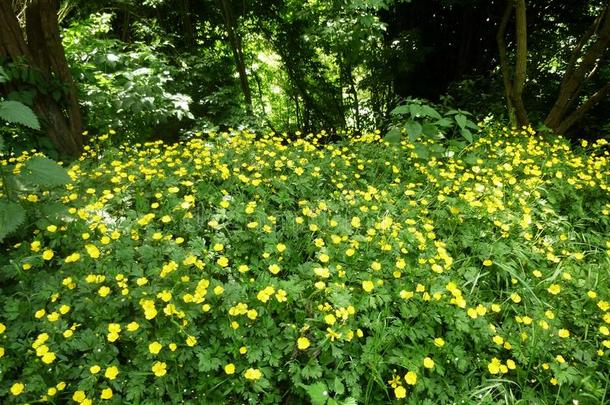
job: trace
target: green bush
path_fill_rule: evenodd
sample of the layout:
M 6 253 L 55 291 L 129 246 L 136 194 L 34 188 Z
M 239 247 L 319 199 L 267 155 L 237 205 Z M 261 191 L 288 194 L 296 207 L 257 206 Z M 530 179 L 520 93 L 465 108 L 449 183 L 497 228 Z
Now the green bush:
M 346 404 L 402 401 L 414 404 L 523 402 L 528 403 L 602 403 L 609 383 L 610 266 L 610 216 L 608 144 L 602 141 L 574 151 L 563 138 L 543 138 L 528 130 L 514 132 L 490 126 L 466 148 L 451 155 L 422 159 L 408 139 L 389 144 L 377 132 L 331 144 L 324 133 L 294 141 L 244 132 L 211 134 L 171 146 L 159 142 L 101 150 L 94 147 L 68 168 L 73 184 L 55 193 L 69 212 L 62 218 L 38 222 L 37 229 L 0 255 L 0 399 L 5 403 L 47 400 L 58 403 L 107 400 L 112 403 L 282 403 Z M 425 139 L 424 144 L 431 148 L 438 141 Z
M 171 120 L 180 121 L 194 118 L 190 111 L 191 97 L 174 90 L 173 80 L 181 70 L 170 62 L 161 50 L 172 45 L 167 41 L 137 42 L 133 44 L 124 43 L 107 35 L 111 28 L 112 13 L 92 14 L 89 19 L 76 21 L 63 32 L 63 45 L 81 94 L 81 102 L 86 113 L 87 127 L 97 132 L 106 131 L 109 127 L 122 128 L 123 134 L 129 139 L 145 140 L 151 136 L 155 128 Z

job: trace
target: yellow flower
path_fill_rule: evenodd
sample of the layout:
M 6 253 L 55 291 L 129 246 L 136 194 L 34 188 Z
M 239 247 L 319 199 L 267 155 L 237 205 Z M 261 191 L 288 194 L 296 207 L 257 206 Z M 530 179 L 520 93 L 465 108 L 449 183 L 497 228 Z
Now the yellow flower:
M 439 347 L 443 347 L 445 343 L 444 339 L 439 337 L 440 338 L 435 338 L 434 341 L 435 346 Z
M 372 281 L 368 280 L 362 282 L 362 287 L 365 292 L 371 292 L 374 288 L 374 284 Z
M 187 346 L 192 347 L 196 345 L 197 343 L 197 339 L 193 336 L 188 336 L 186 340 L 186 342 Z
M 271 264 L 268 268 L 269 271 L 274 275 L 279 273 L 281 269 L 279 265 L 275 264 Z
M 10 391 L 12 395 L 17 396 L 21 394 L 24 390 L 25 389 L 25 385 L 23 383 L 19 382 L 15 383 L 11 386 Z
M 434 368 L 435 364 L 433 360 L 431 358 L 427 357 L 425 357 L 423 361 L 423 363 L 424 367 L 430 369 Z
M 89 368 L 91 374 L 96 374 L 101 371 L 101 367 L 98 365 L 94 365 Z
M 489 267 L 493 265 L 493 261 L 489 259 L 487 259 L 483 261 L 483 265 L 487 267 Z
M 139 324 L 136 322 L 132 322 L 128 324 L 127 325 L 127 329 L 129 332 L 133 332 L 139 329 Z
M 244 376 L 245 378 L 249 380 L 257 380 L 261 378 L 262 374 L 260 370 L 259 369 L 249 368 L 245 371 Z
M 86 395 L 84 391 L 80 390 L 74 392 L 72 398 L 75 402 L 80 403 L 81 403 L 86 399 Z
M 221 267 L 227 267 L 229 264 L 229 260 L 228 258 L 224 256 L 221 256 L 217 259 L 216 263 Z
M 111 399 L 113 395 L 113 392 L 111 388 L 107 388 L 103 390 L 102 391 L 100 397 L 102 400 Z
M 283 253 L 286 249 L 286 245 L 282 243 L 278 243 L 276 246 L 276 248 L 279 253 Z
M 52 250 L 48 249 L 44 251 L 42 255 L 42 258 L 47 261 L 51 260 L 54 256 L 54 252 Z
M 498 359 L 494 357 L 490 363 L 488 365 L 488 369 L 491 374 L 498 374 L 500 373 L 500 369 L 501 363 Z
M 98 248 L 95 245 L 91 244 L 87 244 L 85 247 L 86 250 L 89 256 L 94 259 L 98 259 L 100 256 L 100 252 Z
M 332 314 L 328 314 L 324 316 L 324 322 L 330 325 L 334 325 L 334 324 L 336 321 L 336 317 Z
M 105 286 L 103 286 L 99 288 L 98 293 L 101 297 L 105 297 L 109 295 L 111 291 L 109 287 Z
M 401 386 L 397 386 L 394 390 L 395 395 L 397 399 L 401 399 L 406 397 L 406 390 L 405 388 Z
M 157 354 L 159 353 L 163 346 L 160 343 L 155 341 L 155 342 L 150 343 L 148 347 L 149 348 L 149 352 L 156 355 Z
M 411 371 L 408 371 L 404 378 L 407 384 L 411 385 L 415 385 L 417 381 L 417 375 L 415 372 Z
M 152 367 L 151 369 L 155 376 L 157 377 L 161 377 L 167 374 L 167 367 L 166 363 L 162 362 L 155 362 Z
M 556 295 L 561 291 L 561 287 L 557 284 L 551 284 L 547 290 L 550 293 L 554 295 Z
M 231 375 L 235 373 L 235 365 L 232 363 L 230 363 L 224 366 L 224 370 L 227 375 Z
M 306 348 L 310 347 L 310 342 L 308 338 L 304 337 L 301 337 L 297 339 L 297 345 L 298 349 L 303 350 L 308 349 Z
M 107 368 L 104 375 L 107 378 L 110 380 L 114 380 L 119 373 L 119 371 L 117 367 L 116 366 L 112 366 Z
M 52 352 L 48 352 L 44 354 L 41 359 L 45 364 L 50 364 L 56 359 L 56 355 Z
M 570 336 L 570 332 L 566 329 L 559 329 L 558 332 L 558 336 L 562 338 L 568 338 Z

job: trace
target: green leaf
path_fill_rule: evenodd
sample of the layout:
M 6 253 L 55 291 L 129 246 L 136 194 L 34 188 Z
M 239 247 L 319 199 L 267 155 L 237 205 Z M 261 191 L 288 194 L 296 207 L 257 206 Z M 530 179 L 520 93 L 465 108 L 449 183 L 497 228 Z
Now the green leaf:
M 0 104 L 0 118 L 1 118 L 9 122 L 23 125 L 33 129 L 40 130 L 40 125 L 38 119 L 34 113 L 29 107 L 22 103 L 17 101 L 2 101 Z
M 345 391 L 345 387 L 341 380 L 337 377 L 335 377 L 334 384 L 334 392 L 339 395 L 342 395 Z
M 423 105 L 422 108 L 424 114 L 428 116 L 436 119 L 440 119 L 442 118 L 440 114 L 433 108 L 427 105 Z
M 9 77 L 5 70 L 1 67 L 0 68 L 0 83 L 5 83 L 9 81 Z
M 412 142 L 418 139 L 422 134 L 422 129 L 423 131 L 422 125 L 415 121 L 407 121 L 405 125 L 405 127 L 407 131 L 409 137 Z
M 52 160 L 45 157 L 37 156 L 28 160 L 25 164 L 20 177 L 22 181 L 29 184 L 48 187 L 52 187 L 64 185 L 70 183 L 72 180 L 65 169 Z
M 399 129 L 395 127 L 394 127 L 385 135 L 384 139 L 389 142 L 392 143 L 399 143 L 401 139 L 401 133 Z
M 453 121 L 451 119 L 447 118 L 441 118 L 440 120 L 436 121 L 436 123 L 434 124 L 444 127 L 450 127 L 453 125 Z
M 467 121 L 467 119 L 465 115 L 459 114 L 454 117 L 458 125 L 462 130 L 465 129 Z
M 423 110 L 421 106 L 416 104 L 410 104 L 409 107 L 410 113 L 412 117 L 417 117 L 423 115 Z
M 422 131 L 425 136 L 431 138 L 436 137 L 439 133 L 440 132 L 437 126 L 431 123 L 424 123 L 422 127 Z
M 328 398 L 328 391 L 326 386 L 323 382 L 319 382 L 308 386 L 304 386 L 310 398 L 313 405 L 324 405 Z
M 401 115 L 405 114 L 409 112 L 409 107 L 405 105 L 401 105 L 393 109 L 390 113 L 390 114 L 395 115 Z
M 26 214 L 24 209 L 20 204 L 10 201 L 2 200 L 4 201 L 0 201 L 0 242 L 9 234 L 15 231 L 25 220 Z
M 428 148 L 424 145 L 420 144 L 416 144 L 414 150 L 416 154 L 417 154 L 419 158 L 426 160 L 429 158 L 429 152 Z
M 0 135 L 0 151 L 2 151 L 3 150 L 5 146 L 4 140 Z
M 467 128 L 463 128 L 460 132 L 460 133 L 468 142 L 472 143 L 473 141 L 473 137 L 471 132 Z

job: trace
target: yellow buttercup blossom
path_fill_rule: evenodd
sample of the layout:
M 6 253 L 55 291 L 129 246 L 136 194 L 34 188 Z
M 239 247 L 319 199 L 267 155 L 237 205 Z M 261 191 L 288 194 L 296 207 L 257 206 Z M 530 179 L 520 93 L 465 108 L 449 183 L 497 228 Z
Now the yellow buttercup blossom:
M 260 379 L 262 376 L 262 374 L 260 370 L 259 369 L 249 368 L 245 371 L 244 376 L 245 378 L 249 380 L 255 380 L 253 381 Z

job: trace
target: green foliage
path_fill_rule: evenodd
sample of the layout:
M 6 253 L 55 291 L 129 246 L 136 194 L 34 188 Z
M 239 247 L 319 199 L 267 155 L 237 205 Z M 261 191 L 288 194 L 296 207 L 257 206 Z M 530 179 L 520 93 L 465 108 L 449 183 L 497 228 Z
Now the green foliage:
M 10 123 L 20 124 L 29 127 L 29 128 L 39 130 L 40 126 L 38 119 L 31 109 L 22 103 L 17 101 L 0 101 L 0 118 Z
M 64 30 L 63 41 L 67 57 L 71 64 L 74 76 L 80 88 L 81 100 L 86 113 L 88 127 L 95 131 L 106 131 L 109 127 L 120 128 L 124 134 L 133 139 L 145 139 L 151 135 L 154 129 L 164 125 L 180 126 L 182 121 L 194 118 L 190 110 L 191 98 L 185 94 L 173 91 L 174 79 L 185 66 L 178 67 L 169 63 L 169 59 L 161 50 L 172 46 L 169 41 L 159 38 L 145 42 L 139 42 L 128 44 L 107 35 L 111 29 L 112 14 L 92 14 L 88 19 L 73 22 L 69 28 Z
M 24 156 L 18 161 L 19 169 L 15 168 L 15 158 L 9 159 L 0 165 L 0 243 L 8 236 L 17 231 L 27 218 L 37 218 L 49 214 L 48 209 L 52 206 L 51 202 L 34 206 L 27 203 L 28 193 L 46 190 L 69 183 L 71 179 L 66 170 L 53 161 L 43 156 L 36 156 L 30 157 Z M 0 117 L 11 123 L 24 125 L 34 129 L 39 129 L 38 119 L 31 109 L 20 102 L 12 101 L 0 101 Z M 5 156 L 5 140 L 0 136 L 0 157 Z M 29 199 L 38 201 L 38 197 Z
M 19 203 L 0 198 L 0 242 L 2 242 L 6 236 L 18 229 L 18 227 L 25 222 L 26 214 L 24 208 Z
M 404 140 L 390 148 L 378 131 L 332 143 L 325 132 L 288 142 L 285 137 L 242 131 L 211 133 L 172 145 L 156 142 L 103 149 L 97 144 L 69 168 L 73 182 L 66 188 L 33 193 L 41 200 L 26 199 L 33 207 L 58 199 L 67 211 L 61 216 L 43 216 L 0 256 L 1 402 L 34 402 L 51 390 L 55 403 L 110 395 L 116 403 L 315 403 L 328 405 L 403 401 L 410 404 L 523 402 L 528 403 L 603 403 L 608 382 L 610 339 L 610 295 L 607 268 L 610 264 L 610 170 L 605 141 L 573 148 L 562 138 L 540 137 L 531 129 L 509 132 L 493 124 L 463 149 L 422 164 L 418 146 L 448 148 L 436 139 Z M 9 158 L 23 170 L 29 156 Z M 436 115 L 421 104 L 414 114 Z
M 478 126 L 469 118 L 471 114 L 465 111 L 453 109 L 446 109 L 440 112 L 430 103 L 424 100 L 409 98 L 402 104 L 392 110 L 391 113 L 392 118 L 390 128 L 386 136 L 387 140 L 393 142 L 401 141 L 401 133 L 405 132 L 412 143 L 422 138 L 429 139 L 435 139 L 452 138 L 459 135 L 471 144 L 474 139 L 473 130 L 476 134 L 479 130 Z

